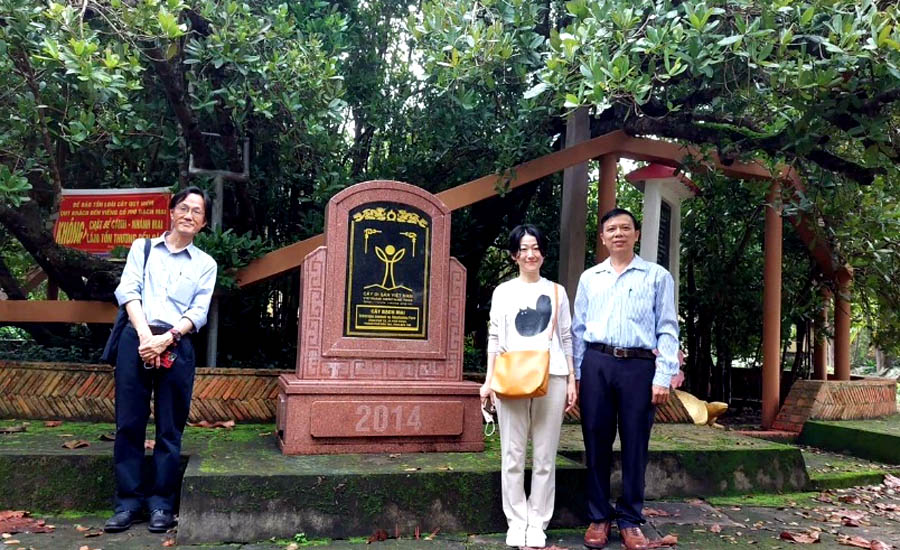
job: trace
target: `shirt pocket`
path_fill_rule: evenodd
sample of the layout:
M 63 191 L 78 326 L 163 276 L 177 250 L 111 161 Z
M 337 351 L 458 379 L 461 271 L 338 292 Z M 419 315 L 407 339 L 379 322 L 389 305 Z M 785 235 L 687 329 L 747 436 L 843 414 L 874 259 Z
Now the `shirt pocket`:
M 186 308 L 190 306 L 196 293 L 198 285 L 198 280 L 187 276 L 181 276 L 173 284 L 169 293 L 170 298 L 176 303 Z
M 625 305 L 626 314 L 629 320 L 641 324 L 648 322 L 653 322 L 654 318 L 654 303 L 653 296 L 646 292 L 636 291 L 638 292 L 629 292 L 629 298 Z

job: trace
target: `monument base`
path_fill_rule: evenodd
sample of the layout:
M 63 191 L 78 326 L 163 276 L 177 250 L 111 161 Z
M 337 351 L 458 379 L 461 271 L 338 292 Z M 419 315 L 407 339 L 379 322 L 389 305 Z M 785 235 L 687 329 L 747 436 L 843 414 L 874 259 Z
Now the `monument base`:
M 276 411 L 276 421 L 279 447 L 285 455 L 412 452 L 478 452 L 484 449 L 478 384 L 473 382 L 366 381 L 354 380 L 304 380 L 293 374 L 286 374 L 279 377 L 279 394 Z

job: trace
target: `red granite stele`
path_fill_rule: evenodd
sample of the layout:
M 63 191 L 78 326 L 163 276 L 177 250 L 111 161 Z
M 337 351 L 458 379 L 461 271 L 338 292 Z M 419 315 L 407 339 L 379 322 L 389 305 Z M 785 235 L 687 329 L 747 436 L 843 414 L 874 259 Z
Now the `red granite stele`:
M 416 186 L 394 181 L 368 181 L 346 189 L 330 199 L 326 212 L 326 244 L 307 255 L 302 266 L 300 322 L 296 374 L 280 376 L 276 418 L 279 444 L 284 454 L 322 454 L 483 450 L 482 423 L 477 383 L 462 381 L 462 368 L 466 269 L 449 255 L 450 233 L 450 210 L 436 197 Z M 347 300 L 351 237 L 351 214 L 370 204 L 393 203 L 398 211 L 407 205 L 429 217 L 430 267 L 420 254 L 419 261 L 428 266 L 421 317 L 427 319 L 427 331 L 420 338 L 361 335 L 347 335 L 351 308 Z M 388 281 L 387 263 L 384 259 L 384 281 Z M 396 250 L 392 259 L 407 257 Z

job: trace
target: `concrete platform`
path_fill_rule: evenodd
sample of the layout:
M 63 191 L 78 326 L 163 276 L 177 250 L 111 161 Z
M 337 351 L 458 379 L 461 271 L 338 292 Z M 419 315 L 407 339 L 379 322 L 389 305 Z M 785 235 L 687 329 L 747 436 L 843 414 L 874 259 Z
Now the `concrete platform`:
M 839 421 L 806 421 L 798 441 L 801 444 L 837 452 L 846 453 L 859 458 L 900 465 L 900 414 L 879 419 Z
M 178 543 L 264 540 L 272 537 L 289 538 L 300 531 L 311 537 L 341 538 L 370 535 L 374 528 L 410 533 L 415 529 L 473 533 L 498 532 L 506 528 L 500 501 L 499 437 L 487 439 L 484 453 L 414 453 L 410 454 L 283 456 L 276 447 L 273 425 L 242 425 L 233 430 L 187 429 L 183 454 L 189 458 L 183 479 Z M 647 491 L 650 498 L 801 491 L 809 482 L 799 448 L 692 425 L 658 425 L 653 431 Z M 0 492 L 0 509 L 109 511 L 113 492 L 111 442 L 98 440 L 99 435 L 112 432 L 112 425 L 67 423 L 55 429 L 34 421 L 24 433 L 0 434 L 0 477 L 6 490 Z M 586 522 L 582 514 L 585 469 L 581 463 L 583 452 L 579 426 L 568 425 L 564 427 L 557 473 L 557 501 L 552 528 L 580 527 Z M 59 448 L 63 440 L 88 440 L 90 447 L 72 450 Z M 0 427 L 13 423 L 2 420 Z

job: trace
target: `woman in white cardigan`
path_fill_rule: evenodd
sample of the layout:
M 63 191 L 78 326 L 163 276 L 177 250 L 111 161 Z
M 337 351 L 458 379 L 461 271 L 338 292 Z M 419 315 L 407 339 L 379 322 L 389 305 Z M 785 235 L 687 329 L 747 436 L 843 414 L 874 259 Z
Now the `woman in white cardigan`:
M 509 238 L 509 253 L 518 266 L 519 276 L 501 284 L 494 291 L 491 305 L 486 380 L 480 391 L 483 404 L 493 403 L 497 406 L 502 458 L 501 476 L 503 508 L 508 524 L 506 544 L 513 547 L 541 548 L 546 546 L 545 530 L 552 516 L 555 496 L 555 465 L 563 415 L 574 407 L 577 397 L 572 356 L 571 314 L 565 288 L 540 276 L 547 240 L 535 226 L 525 224 L 512 229 Z M 547 394 L 539 398 L 507 399 L 494 395 L 490 389 L 495 357 L 505 351 L 545 349 L 550 339 L 550 377 Z M 524 474 L 528 434 L 532 436 L 533 458 L 530 496 L 526 498 L 524 487 Z M 556 328 L 551 338 L 549 330 Z

